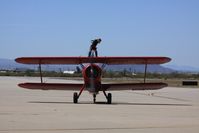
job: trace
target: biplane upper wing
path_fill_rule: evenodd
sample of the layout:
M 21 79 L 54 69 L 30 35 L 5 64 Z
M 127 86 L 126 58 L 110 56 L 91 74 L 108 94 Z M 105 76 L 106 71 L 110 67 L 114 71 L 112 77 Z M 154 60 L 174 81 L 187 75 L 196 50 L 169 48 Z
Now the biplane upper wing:
M 21 57 L 14 60 L 16 61 L 16 62 L 24 64 L 75 64 L 92 63 L 101 63 L 110 65 L 128 64 L 161 64 L 169 62 L 171 59 L 167 57 Z

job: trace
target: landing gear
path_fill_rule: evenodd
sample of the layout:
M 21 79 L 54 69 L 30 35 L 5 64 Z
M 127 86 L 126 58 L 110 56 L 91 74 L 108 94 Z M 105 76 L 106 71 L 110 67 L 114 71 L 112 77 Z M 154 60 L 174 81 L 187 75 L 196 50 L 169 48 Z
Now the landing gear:
M 93 103 L 96 103 L 96 94 L 93 94 Z
M 75 104 L 78 103 L 78 100 L 85 87 L 86 86 L 82 86 L 82 88 L 80 90 L 79 94 L 76 92 L 74 92 L 73 97 L 73 101 Z M 104 90 L 103 92 L 107 100 L 107 104 L 111 104 L 112 102 L 112 94 L 110 93 L 108 93 L 108 96 Z M 96 103 L 96 95 L 94 92 L 93 97 L 93 103 Z
M 73 95 L 73 101 L 74 103 L 78 103 L 78 99 L 79 97 L 77 92 L 76 91 Z
M 107 100 L 107 104 L 111 104 L 112 102 L 112 94 L 110 93 L 108 93 L 108 96 L 104 90 L 103 92 Z

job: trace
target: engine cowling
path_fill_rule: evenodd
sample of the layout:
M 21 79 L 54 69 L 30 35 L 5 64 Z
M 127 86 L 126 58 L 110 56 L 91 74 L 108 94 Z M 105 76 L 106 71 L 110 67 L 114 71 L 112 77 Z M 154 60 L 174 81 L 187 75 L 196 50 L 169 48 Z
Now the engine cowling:
M 83 72 L 83 75 L 85 84 L 87 89 L 92 92 L 95 91 L 93 92 L 98 92 L 100 90 L 101 86 L 101 79 L 102 71 L 100 67 L 98 65 L 94 64 L 91 64 L 87 66 L 83 69 L 82 74 Z

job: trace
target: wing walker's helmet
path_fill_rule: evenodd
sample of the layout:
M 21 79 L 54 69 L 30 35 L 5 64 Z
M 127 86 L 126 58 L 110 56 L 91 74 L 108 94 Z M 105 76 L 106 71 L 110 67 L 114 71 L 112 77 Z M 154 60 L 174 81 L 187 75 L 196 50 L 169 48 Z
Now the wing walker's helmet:
M 99 38 L 98 41 L 99 44 L 101 42 L 101 38 Z

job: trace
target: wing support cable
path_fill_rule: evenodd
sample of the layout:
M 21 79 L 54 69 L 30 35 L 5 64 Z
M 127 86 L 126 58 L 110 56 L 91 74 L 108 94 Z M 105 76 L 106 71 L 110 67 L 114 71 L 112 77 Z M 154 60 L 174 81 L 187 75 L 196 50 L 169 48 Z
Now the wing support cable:
M 41 63 L 39 61 L 39 70 L 41 83 L 43 83 L 43 78 L 41 68 Z
M 103 63 L 101 67 L 103 70 L 106 66 L 105 62 L 104 65 Z
M 82 69 L 85 67 L 82 63 L 80 65 Z

